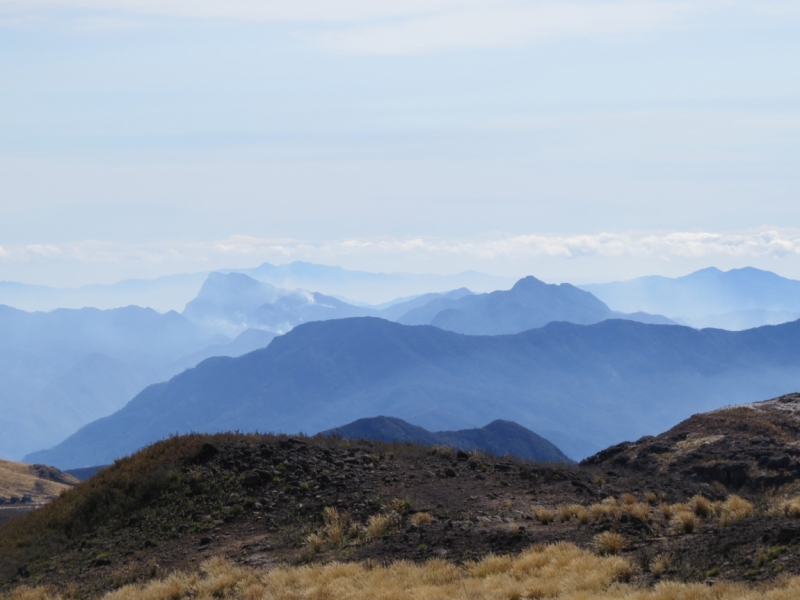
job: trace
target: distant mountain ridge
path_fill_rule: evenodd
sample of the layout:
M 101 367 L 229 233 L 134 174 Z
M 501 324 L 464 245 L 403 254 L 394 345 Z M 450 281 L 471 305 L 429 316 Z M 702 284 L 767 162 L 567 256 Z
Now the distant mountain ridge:
M 651 276 L 609 283 L 582 285 L 580 288 L 591 292 L 614 309 L 627 312 L 642 311 L 659 313 L 697 327 L 715 327 L 737 330 L 791 321 L 800 318 L 800 281 L 784 278 L 774 273 L 749 267 L 724 271 L 711 267 L 677 278 Z
M 391 442 L 395 441 L 416 443 L 423 445 L 442 445 L 466 451 L 475 450 L 482 450 L 498 456 L 511 455 L 520 458 L 544 462 L 568 463 L 572 461 L 554 444 L 530 430 L 510 421 L 496 420 L 481 428 L 452 431 L 430 432 L 423 428 L 394 417 L 379 416 L 377 417 L 359 419 L 349 424 L 323 431 L 322 435 L 337 435 L 347 439 L 366 439 Z
M 640 313 L 628 315 L 612 311 L 592 294 L 569 284 L 547 284 L 531 276 L 521 279 L 509 290 L 501 290 L 485 294 L 474 294 L 465 287 L 445 293 L 430 293 L 380 309 L 349 304 L 336 298 L 315 292 L 281 289 L 238 273 L 212 273 L 204 284 L 196 299 L 186 305 L 183 315 L 194 322 L 232 336 L 246 327 L 263 329 L 278 334 L 288 332 L 293 326 L 312 321 L 370 316 L 389 319 L 410 325 L 430 324 L 447 330 L 474 335 L 493 335 L 518 333 L 556 320 L 589 325 L 612 317 L 658 324 L 676 324 L 663 316 Z
M 449 275 L 401 273 L 377 273 L 349 270 L 340 267 L 297 261 L 281 265 L 266 263 L 254 268 L 236 269 L 218 269 L 218 273 L 242 273 L 262 282 L 286 289 L 310 289 L 326 295 L 351 298 L 363 303 L 380 304 L 397 298 L 467 287 L 483 291 L 504 287 L 513 283 L 513 278 L 497 277 L 472 271 Z M 0 304 L 27 311 L 49 311 L 61 308 L 77 309 L 91 307 L 107 310 L 133 305 L 152 308 L 161 312 L 182 310 L 197 294 L 210 271 L 190 273 L 182 273 L 149 279 L 129 279 L 110 284 L 92 284 L 69 288 L 62 288 L 0 280 Z
M 391 414 L 433 430 L 470 428 L 500 418 L 534 429 L 573 458 L 581 458 L 614 443 L 664 429 L 698 411 L 778 395 L 800 387 L 800 322 L 739 332 L 658 326 L 611 319 L 588 327 L 560 322 L 508 336 L 465 336 L 429 326 L 405 326 L 376 318 L 353 318 L 303 324 L 273 340 L 268 347 L 237 358 L 212 358 L 162 384 L 150 386 L 115 414 L 88 425 L 54 448 L 29 455 L 26 460 L 70 468 L 107 463 L 174 432 L 235 430 L 312 433 L 329 429 L 331 423 L 358 419 L 371 414 Z
M 631 315 L 616 313 L 595 296 L 570 284 L 547 284 L 531 276 L 519 280 L 509 291 L 500 290 L 486 294 L 464 296 L 457 299 L 438 299 L 433 301 L 436 313 L 427 323 L 446 330 L 473 335 L 492 335 L 513 334 L 540 327 L 554 321 L 562 321 L 580 324 L 591 324 L 612 318 L 619 318 L 659 324 L 675 324 L 671 320 L 655 315 Z M 416 310 L 398 319 L 403 324 L 420 324 L 422 314 L 426 317 L 432 313 L 427 305 Z
M 219 270 L 223 273 L 238 272 L 285 289 L 301 289 L 314 290 L 325 295 L 349 298 L 374 305 L 381 304 L 398 297 L 443 292 L 464 287 L 474 290 L 487 291 L 511 285 L 515 278 L 494 276 L 472 271 L 467 271 L 451 275 L 371 272 L 350 270 L 340 267 L 298 261 L 277 266 L 266 262 L 256 268 Z
M 150 308 L 162 312 L 173 310 L 179 310 L 196 295 L 208 273 L 202 272 L 171 275 L 150 279 L 130 279 L 111 284 L 93 284 L 70 288 L 61 288 L 4 281 L 0 281 L 0 304 L 27 311 L 50 311 L 58 309 L 78 309 L 90 307 L 105 310 L 120 308 L 133 305 Z

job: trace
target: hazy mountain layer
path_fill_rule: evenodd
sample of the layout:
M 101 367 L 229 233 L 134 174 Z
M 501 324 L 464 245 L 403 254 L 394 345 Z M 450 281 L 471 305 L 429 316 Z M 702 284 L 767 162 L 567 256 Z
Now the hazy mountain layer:
M 28 460 L 70 468 L 107 463 L 171 433 L 228 430 L 314 433 L 367 415 L 390 414 L 432 430 L 473 428 L 500 417 L 536 430 L 574 458 L 584 457 L 610 444 L 662 430 L 699 411 L 781 394 L 800 387 L 800 322 L 739 332 L 652 325 L 614 319 L 590 326 L 556 323 L 511 336 L 466 336 L 427 326 L 409 327 L 370 317 L 309 323 L 273 340 L 269 347 L 235 359 L 214 357 L 162 384 L 151 386 L 113 415 L 90 424 L 53 449 L 28 456 Z
M 188 304 L 183 315 L 196 323 L 230 335 L 249 327 L 283 334 L 299 324 L 313 321 L 364 316 L 376 316 L 410 325 L 431 324 L 441 328 L 462 333 L 490 335 L 516 333 L 555 321 L 564 321 L 585 324 L 595 323 L 610 318 L 623 318 L 645 322 L 668 324 L 674 323 L 663 317 L 641 313 L 625 315 L 611 311 L 606 305 L 591 294 L 568 284 L 548 285 L 530 276 L 517 282 L 511 290 L 476 295 L 465 287 L 445 293 L 431 293 L 393 304 L 381 309 L 353 305 L 333 297 L 314 292 L 280 289 L 239 273 L 210 275 L 196 299 Z
M 159 314 L 155 310 L 130 307 L 105 311 L 94 309 L 61 309 L 47 313 L 30 313 L 0 305 L 0 457 L 18 458 L 44 444 L 51 444 L 64 438 L 81 426 L 118 409 L 149 384 L 165 380 L 180 371 L 168 366 L 183 356 L 205 347 L 228 340 L 190 322 L 177 313 Z
M 211 273 L 202 287 L 197 297 L 186 305 L 183 315 L 191 321 L 228 335 L 235 335 L 247 328 L 261 329 L 277 334 L 283 333 L 304 322 L 359 316 L 377 316 L 379 312 L 373 309 L 352 305 L 332 297 L 314 292 L 282 289 L 240 273 Z
M 197 293 L 208 274 L 204 272 L 171 275 L 149 280 L 136 279 L 110 284 L 86 285 L 74 288 L 58 288 L 12 282 L 0 282 L 0 305 L 5 305 L 28 311 L 50 311 L 60 308 L 78 309 L 88 307 L 103 309 L 119 308 L 134 305 L 152 308 L 158 311 L 181 310 Z
M 334 435 L 353 440 L 366 439 L 390 442 L 396 441 L 416 443 L 423 445 L 441 445 L 463 450 L 481 450 L 498 456 L 509 455 L 541 462 L 571 462 L 569 458 L 555 445 L 528 429 L 510 421 L 496 420 L 481 428 L 452 431 L 430 432 L 423 428 L 394 417 L 380 416 L 376 417 L 359 419 L 351 423 L 322 432 L 325 435 Z
M 451 331 L 474 335 L 490 335 L 511 334 L 542 326 L 554 321 L 563 321 L 580 324 L 590 324 L 613 318 L 620 318 L 658 324 L 674 324 L 670 320 L 660 316 L 641 313 L 628 315 L 614 312 L 594 295 L 569 284 L 547 284 L 531 276 L 519 280 L 510 290 L 502 290 L 485 294 L 435 298 L 427 304 L 409 311 L 397 320 L 402 323 L 410 325 L 429 324 Z
M 663 314 L 669 317 L 685 320 L 690 325 L 702 327 L 710 326 L 734 330 L 789 321 L 800 317 L 800 281 L 784 278 L 771 272 L 752 268 L 735 269 L 725 272 L 712 267 L 677 278 L 650 276 L 612 283 L 584 285 L 579 287 L 591 292 L 615 310 L 627 312 L 642 311 Z
M 266 263 L 256 268 L 232 270 L 285 289 L 310 289 L 324 294 L 347 298 L 357 301 L 376 304 L 388 302 L 395 298 L 429 293 L 443 292 L 463 287 L 480 291 L 487 291 L 511 285 L 515 279 L 506 277 L 497 277 L 472 271 L 449 275 L 398 273 L 375 273 L 347 270 L 337 266 L 331 266 L 301 262 L 295 262 L 278 266 Z

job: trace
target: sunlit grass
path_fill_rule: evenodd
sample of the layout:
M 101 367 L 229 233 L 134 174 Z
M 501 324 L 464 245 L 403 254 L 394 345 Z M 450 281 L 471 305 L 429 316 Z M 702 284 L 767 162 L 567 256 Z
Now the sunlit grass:
M 629 582 L 636 572 L 629 561 L 619 556 L 599 556 L 568 543 L 535 546 L 517 555 L 488 556 L 482 560 L 459 566 L 441 559 L 435 559 L 423 564 L 400 561 L 379 567 L 372 563 L 334 563 L 296 567 L 279 567 L 268 571 L 236 566 L 222 558 L 214 558 L 204 563 L 197 573 L 174 573 L 146 584 L 130 584 L 103 596 L 104 600 L 177 600 L 181 599 L 212 600 L 299 600 L 303 599 L 348 600 L 436 600 L 461 599 L 502 600 L 544 598 L 559 600 L 757 600 L 787 600 L 800 597 L 800 578 L 783 578 L 767 587 L 758 587 L 722 582 L 714 585 L 661 582 L 651 588 L 641 588 Z M 54 600 L 63 598 L 51 588 L 20 587 L 0 599 L 5 600 Z M 669 564 L 668 557 L 656 557 L 650 567 L 653 572 L 663 573 Z

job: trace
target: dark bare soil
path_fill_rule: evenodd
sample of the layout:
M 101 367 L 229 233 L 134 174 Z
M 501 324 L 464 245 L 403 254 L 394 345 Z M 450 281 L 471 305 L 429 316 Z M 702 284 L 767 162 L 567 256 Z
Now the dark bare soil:
M 408 445 L 332 439 L 261 436 L 203 436 L 194 449 L 161 477 L 157 493 L 146 494 L 140 503 L 97 523 L 79 527 L 44 517 L 75 494 L 75 506 L 105 497 L 98 486 L 90 495 L 83 483 L 51 506 L 0 528 L 0 590 L 22 583 L 72 586 L 90 597 L 132 581 L 142 581 L 179 569 L 193 569 L 210 556 L 222 555 L 242 564 L 257 566 L 355 560 L 389 561 L 402 558 L 420 562 L 439 555 L 460 562 L 493 553 L 517 552 L 533 544 L 565 540 L 589 548 L 596 533 L 615 529 L 626 538 L 623 553 L 639 566 L 636 578 L 645 585 L 657 581 L 647 567 L 656 554 L 669 554 L 672 567 L 660 578 L 687 581 L 725 580 L 767 580 L 782 574 L 800 574 L 800 520 L 767 515 L 768 507 L 779 495 L 793 492 L 798 477 L 800 394 L 778 400 L 693 417 L 663 435 L 613 447 L 578 465 L 550 465 Z M 646 521 L 627 515 L 593 518 L 583 525 L 575 518 L 543 524 L 531 516 L 531 506 L 589 505 L 628 493 L 644 501 L 648 492 L 657 495 L 656 504 L 686 502 L 697 493 L 715 502 L 734 492 L 750 500 L 757 508 L 754 517 L 725 526 L 715 517 L 700 518 L 693 533 L 681 533 L 654 508 Z M 393 499 L 407 500 L 410 508 L 383 537 L 369 538 L 364 535 L 337 545 L 324 544 L 316 551 L 308 545 L 308 536 L 323 529 L 323 508 L 334 507 L 364 526 L 372 515 L 387 514 Z M 122 480 L 128 467 L 121 462 L 100 473 L 105 481 Z M 54 532 L 46 544 L 22 531 L 45 527 L 46 521 Z M 434 516 L 432 523 L 412 526 L 411 517 L 421 511 Z

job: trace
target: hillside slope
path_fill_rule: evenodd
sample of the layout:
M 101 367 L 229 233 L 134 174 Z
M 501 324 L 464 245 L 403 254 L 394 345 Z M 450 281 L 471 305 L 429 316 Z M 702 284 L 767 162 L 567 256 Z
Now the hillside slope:
M 585 460 L 583 464 L 617 468 L 626 468 L 646 473 L 685 478 L 705 483 L 720 483 L 732 489 L 771 490 L 800 481 L 800 450 L 797 444 L 800 437 L 800 394 L 792 393 L 772 400 L 725 407 L 706 413 L 694 415 L 671 429 L 655 437 L 647 436 L 635 442 L 627 442 L 613 446 Z
M 557 323 L 511 336 L 465 336 L 428 326 L 408 327 L 372 317 L 307 323 L 276 339 L 266 348 L 238 358 L 212 358 L 162 384 L 150 386 L 114 415 L 91 423 L 53 449 L 32 454 L 26 460 L 71 468 L 104 464 L 175 432 L 236 430 L 313 433 L 372 414 L 388 414 L 420 424 L 430 430 L 470 428 L 502 417 L 537 431 L 574 458 L 582 458 L 611 444 L 663 430 L 698 411 L 782 394 L 800 387 L 800 322 L 739 332 L 704 330 L 612 320 L 589 326 Z
M 393 442 L 393 441 L 410 442 L 425 445 L 441 445 L 465 451 L 478 450 L 488 452 L 498 456 L 511 455 L 519 458 L 544 462 L 568 463 L 572 461 L 555 445 L 528 429 L 510 421 L 496 420 L 481 428 L 452 431 L 429 432 L 423 428 L 394 417 L 380 416 L 376 417 L 359 419 L 351 423 L 322 432 L 322 435 L 332 435 L 354 440 L 363 439 Z
M 54 499 L 62 492 L 80 483 L 77 479 L 52 467 L 38 464 L 34 465 L 13 462 L 0 459 L 0 505 L 16 504 L 26 498 L 28 502 L 43 502 Z

